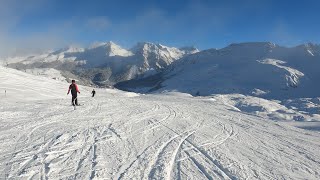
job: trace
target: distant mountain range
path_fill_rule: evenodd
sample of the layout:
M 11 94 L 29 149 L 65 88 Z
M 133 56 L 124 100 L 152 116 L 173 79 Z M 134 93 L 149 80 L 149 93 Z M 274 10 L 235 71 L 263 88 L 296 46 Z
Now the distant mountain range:
M 173 63 L 160 73 L 146 78 L 118 83 L 116 87 L 123 89 L 140 92 L 153 92 L 174 91 L 185 92 L 194 95 L 201 95 L 238 93 L 257 96 L 274 99 L 281 99 L 307 97 L 320 97 L 320 69 L 320 46 L 315 44 L 305 44 L 290 48 L 282 47 L 272 43 L 264 42 L 254 42 L 252 43 L 245 43 L 233 44 L 221 49 L 211 49 L 202 51 L 185 57 Z
M 99 43 L 87 48 L 76 48 L 70 47 L 51 52 L 25 57 L 13 57 L 5 60 L 8 66 L 22 70 L 36 68 L 54 68 L 66 72 L 71 72 L 74 76 L 78 76 L 79 79 L 85 79 L 90 81 L 94 84 L 101 85 L 112 85 L 119 82 L 132 79 L 143 76 L 147 74 L 154 74 L 160 72 L 174 61 L 193 53 L 199 52 L 199 50 L 193 47 L 177 48 L 164 46 L 164 45 L 145 42 L 139 43 L 131 49 L 127 50 L 112 42 L 105 43 Z
M 93 45 L 87 48 L 76 48 L 70 47 L 37 55 L 25 57 L 12 57 L 5 60 L 8 66 L 22 70 L 38 68 L 53 68 L 59 70 L 66 79 L 70 78 L 77 79 L 83 83 L 101 86 L 115 86 L 121 89 L 145 93 L 150 92 L 176 91 L 189 93 L 193 95 L 203 95 L 231 93 L 238 93 L 277 99 L 282 99 L 300 97 L 320 97 L 320 80 L 320 46 L 316 44 L 305 44 L 289 48 L 266 42 L 256 42 L 232 44 L 222 49 L 211 49 L 200 51 L 194 47 L 177 48 L 145 42 L 139 43 L 130 49 L 125 49 L 112 42 L 107 42 Z

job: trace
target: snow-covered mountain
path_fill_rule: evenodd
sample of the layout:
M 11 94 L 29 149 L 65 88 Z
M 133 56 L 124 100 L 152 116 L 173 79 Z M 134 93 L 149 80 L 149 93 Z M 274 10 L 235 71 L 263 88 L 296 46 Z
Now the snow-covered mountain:
M 176 60 L 181 58 L 187 55 L 199 52 L 199 50 L 195 48 L 192 47 L 188 48 L 183 48 L 179 49 L 174 47 L 168 47 L 160 44 L 146 43 L 138 43 L 136 46 L 131 49 L 134 54 L 139 57 L 142 57 L 143 63 L 145 67 L 150 68 L 161 68 L 165 67 L 169 65 Z
M 148 78 L 140 80 L 135 80 L 118 84 L 117 87 L 137 91 L 176 91 L 190 93 L 194 95 L 205 95 L 225 93 L 237 93 L 280 99 L 303 97 L 316 97 L 320 95 L 320 85 L 318 82 L 320 78 L 320 70 L 319 72 L 320 62 L 319 45 L 311 44 L 307 44 L 289 48 L 266 42 L 260 42 L 256 43 L 248 43 L 232 44 L 227 47 L 220 49 L 210 49 L 193 54 L 171 64 L 164 72 Z
M 127 50 L 112 42 L 108 42 L 106 43 L 97 43 L 87 48 L 80 48 L 70 47 L 51 52 L 44 53 L 44 54 L 25 57 L 15 57 L 6 59 L 5 62 L 11 67 L 19 69 L 46 68 L 54 68 L 60 70 L 73 72 L 74 74 L 88 78 L 99 84 L 111 84 L 125 80 L 129 80 L 142 75 L 158 73 L 173 62 L 181 58 L 194 53 L 199 52 L 199 50 L 193 47 L 182 48 L 180 49 L 172 47 L 168 47 L 163 45 L 144 42 L 139 43 L 129 50 Z
M 316 44 L 305 44 L 289 48 L 266 42 L 259 42 L 232 44 L 222 49 L 210 49 L 199 52 L 199 50 L 193 47 L 178 48 L 145 42 L 139 43 L 132 48 L 127 50 L 112 42 L 94 44 L 87 48 L 80 48 L 70 47 L 33 56 L 8 58 L 5 62 L 14 68 L 30 72 L 38 71 L 42 68 L 53 68 L 59 70 L 66 79 L 71 78 L 81 79 L 89 84 L 106 85 L 112 85 L 116 83 L 120 89 L 146 92 L 151 91 L 176 91 L 190 93 L 194 95 L 208 95 L 216 93 L 236 93 L 271 98 L 281 99 L 319 96 L 320 88 L 317 81 L 320 77 L 320 72 L 318 68 L 320 64 L 320 46 Z

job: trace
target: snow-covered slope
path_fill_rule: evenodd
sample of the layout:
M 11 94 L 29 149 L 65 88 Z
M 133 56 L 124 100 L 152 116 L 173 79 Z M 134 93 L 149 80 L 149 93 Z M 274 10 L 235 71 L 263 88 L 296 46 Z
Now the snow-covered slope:
M 14 69 L 6 68 L 0 66 L 0 80 L 1 84 L 0 88 L 1 92 L 1 98 L 3 102 L 3 100 L 18 101 L 39 100 L 44 99 L 54 99 L 62 97 L 66 94 L 66 90 L 68 87 L 67 83 L 58 82 L 52 79 L 31 75 Z
M 316 122 L 320 122 L 320 113 L 319 115 L 320 107 L 319 98 L 314 98 L 298 99 L 281 101 L 273 100 L 269 100 L 257 97 L 241 95 L 242 94 L 229 94 L 227 95 L 217 95 L 211 96 L 211 100 L 221 102 L 225 105 L 230 107 L 229 109 L 237 111 L 251 114 L 268 119 L 283 121 L 295 121 L 302 122 L 300 121 Z
M 41 76 L 38 76 L 23 72 L 13 69 L 0 66 L 0 85 L 1 97 L 2 101 L 19 102 L 34 100 L 40 100 L 57 99 L 66 97 L 66 95 L 69 85 L 67 82 L 52 78 L 51 76 L 52 74 L 41 74 Z M 88 93 L 88 88 L 84 88 L 83 91 Z M 33 71 L 33 73 L 39 73 L 43 71 Z M 57 73 L 56 71 L 52 71 L 51 72 Z M 48 73 L 51 71 L 46 71 Z
M 305 97 L 316 97 L 320 96 L 320 86 L 318 82 L 320 78 L 320 70 L 319 72 L 320 62 L 319 45 L 314 45 L 310 44 L 289 48 L 281 47 L 271 43 L 243 43 L 239 44 L 232 44 L 225 48 L 219 50 L 215 49 L 206 50 L 186 57 L 170 65 L 166 71 L 159 75 L 160 82 L 155 82 L 149 89 L 160 91 L 176 91 L 190 93 L 194 95 L 209 95 L 215 93 L 238 93 L 250 95 L 257 95 L 268 98 L 274 98 L 281 99 Z M 139 91 L 139 88 L 133 86 L 126 89 Z
M 27 73 L 39 76 L 42 76 L 56 80 L 62 81 L 66 81 L 66 79 L 61 73 L 61 72 L 55 69 L 51 68 L 35 68 L 33 69 L 26 69 L 25 72 L 27 72 Z
M 193 97 L 187 94 L 173 93 L 153 95 L 145 95 L 106 89 L 97 89 L 96 97 L 91 98 L 87 87 L 80 87 L 81 93 L 78 100 L 83 105 L 74 110 L 70 103 L 70 97 L 66 97 L 65 83 L 42 77 L 38 77 L 11 69 L 0 68 L 0 88 L 3 93 L 3 88 L 7 88 L 7 97 L 0 93 L 0 179 L 164 179 L 319 179 L 320 139 L 320 132 L 294 127 L 286 121 L 275 121 L 246 113 L 246 109 L 234 102 L 245 102 L 235 99 L 242 96 L 235 96 L 231 99 L 225 96 L 205 97 Z M 248 98 L 247 102 L 256 100 Z M 267 101 L 260 104 L 268 105 Z

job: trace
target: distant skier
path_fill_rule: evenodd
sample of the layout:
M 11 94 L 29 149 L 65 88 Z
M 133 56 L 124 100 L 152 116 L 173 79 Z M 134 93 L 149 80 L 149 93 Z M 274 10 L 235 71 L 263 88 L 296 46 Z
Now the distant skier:
M 72 99 L 72 105 L 75 106 L 79 106 L 77 97 L 77 93 L 81 94 L 80 93 L 80 92 L 76 83 L 75 84 L 75 80 L 72 80 L 72 83 L 69 87 L 69 89 L 67 95 L 71 92 L 70 91 L 71 89 Z
M 95 91 L 93 88 L 92 93 L 92 97 L 94 97 L 96 92 Z

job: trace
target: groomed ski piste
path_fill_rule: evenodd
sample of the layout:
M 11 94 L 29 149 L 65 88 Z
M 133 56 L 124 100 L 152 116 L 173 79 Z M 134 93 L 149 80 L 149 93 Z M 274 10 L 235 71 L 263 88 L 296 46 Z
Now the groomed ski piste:
M 96 89 L 96 97 L 92 98 L 90 94 L 92 88 L 80 86 L 79 102 L 85 105 L 77 107 L 76 111 L 71 104 L 71 97 L 66 95 L 68 83 L 29 74 L 0 66 L 0 179 L 320 179 L 320 132 L 296 127 L 285 121 L 276 121 L 236 110 L 220 98 L 209 97 L 193 97 L 187 94 L 177 93 L 168 93 L 148 95 L 125 92 L 113 89 Z

